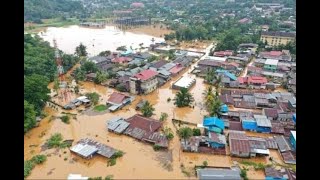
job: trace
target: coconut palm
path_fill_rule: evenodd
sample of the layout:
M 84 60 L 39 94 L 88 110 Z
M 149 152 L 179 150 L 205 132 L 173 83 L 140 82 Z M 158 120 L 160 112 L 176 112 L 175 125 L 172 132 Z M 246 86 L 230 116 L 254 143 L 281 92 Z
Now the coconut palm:
M 192 135 L 193 137 L 193 132 L 191 128 L 189 127 L 183 127 L 178 130 L 179 137 L 184 139 L 186 145 L 187 138 L 188 140 Z
M 209 110 L 210 116 L 215 116 L 219 117 L 220 115 L 220 114 L 222 103 L 218 97 L 216 96 L 209 107 Z
M 203 93 L 205 101 L 205 104 L 208 109 L 209 109 L 209 107 L 214 99 L 214 96 L 212 86 L 209 86 Z
M 148 102 L 150 101 L 146 101 L 142 107 L 141 106 L 141 111 L 143 115 L 143 116 L 147 117 L 151 117 L 153 115 L 153 111 L 156 109 Z
M 207 68 L 205 79 L 207 83 L 212 84 L 213 82 L 216 78 L 216 74 L 215 70 L 211 68 Z
M 190 93 L 189 94 L 188 89 L 184 88 L 181 88 L 179 92 L 177 93 L 175 98 L 174 99 L 174 104 L 178 106 L 176 107 L 182 107 L 189 106 L 194 100 L 194 99 Z

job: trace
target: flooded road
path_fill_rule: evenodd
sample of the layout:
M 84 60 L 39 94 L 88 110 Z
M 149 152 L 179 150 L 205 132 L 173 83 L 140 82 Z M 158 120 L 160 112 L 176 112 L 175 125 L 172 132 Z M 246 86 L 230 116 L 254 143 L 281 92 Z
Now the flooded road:
M 75 52 L 75 48 L 82 42 L 87 48 L 88 56 L 92 56 L 96 55 L 102 51 L 108 50 L 115 51 L 117 47 L 124 46 L 135 48 L 140 48 L 139 44 L 143 42 L 143 47 L 148 46 L 152 43 L 152 37 L 156 41 L 164 41 L 164 39 L 157 37 L 143 34 L 139 34 L 130 32 L 125 32 L 118 29 L 114 26 L 107 26 L 103 29 L 93 29 L 76 26 L 71 26 L 67 27 L 50 27 L 42 33 L 37 34 L 53 46 L 53 41 L 54 37 L 57 41 L 57 44 L 60 50 L 64 51 L 65 53 L 72 54 Z

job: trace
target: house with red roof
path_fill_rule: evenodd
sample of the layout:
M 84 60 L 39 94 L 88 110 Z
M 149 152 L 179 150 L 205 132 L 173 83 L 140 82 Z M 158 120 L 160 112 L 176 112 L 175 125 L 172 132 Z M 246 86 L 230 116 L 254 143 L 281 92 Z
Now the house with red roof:
M 252 21 L 251 20 L 247 18 L 244 18 L 238 21 L 240 24 L 245 24 L 252 23 Z
M 157 88 L 158 84 L 158 80 L 157 78 L 158 72 L 153 70 L 147 69 L 148 70 L 144 70 L 134 75 L 130 78 L 130 93 L 135 94 L 147 94 L 153 91 Z
M 177 75 L 186 68 L 180 64 L 176 64 L 176 66 L 175 66 L 171 69 L 169 71 L 173 77 Z
M 238 87 L 243 88 L 250 87 L 248 88 L 259 89 L 266 89 L 266 85 L 268 81 L 267 81 L 266 77 L 254 76 L 250 76 L 248 77 L 239 77 L 237 78 L 238 86 Z
M 226 50 L 224 51 L 218 51 L 213 53 L 213 55 L 219 57 L 232 56 L 233 55 L 233 51 L 231 50 Z
M 131 57 L 127 57 L 121 56 L 123 57 L 117 57 L 111 60 L 111 62 L 115 63 L 116 64 L 124 64 L 129 62 L 133 59 Z
M 253 76 L 249 76 L 248 79 L 248 84 L 250 88 L 259 89 L 265 89 L 266 87 L 266 83 L 268 82 L 266 77 Z
M 132 101 L 132 97 L 126 95 L 121 93 L 115 92 L 113 92 L 110 96 L 106 103 L 109 107 L 108 109 L 112 112 L 113 112 L 119 109 L 128 104 Z

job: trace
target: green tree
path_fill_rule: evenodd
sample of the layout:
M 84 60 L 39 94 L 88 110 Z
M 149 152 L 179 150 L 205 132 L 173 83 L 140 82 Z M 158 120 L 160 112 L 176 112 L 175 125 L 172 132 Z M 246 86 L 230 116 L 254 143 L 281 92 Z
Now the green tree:
M 127 91 L 126 87 L 122 84 L 118 84 L 117 86 L 116 84 L 116 90 L 120 91 L 121 92 L 126 92 Z
M 100 96 L 98 93 L 94 92 L 92 93 L 86 93 L 85 96 L 89 98 L 87 99 L 91 99 L 90 100 L 94 105 L 98 104 Z
M 152 62 L 157 60 L 158 58 L 158 56 L 153 56 L 155 55 L 152 56 L 148 58 L 148 62 Z
M 193 136 L 193 132 L 191 128 L 189 127 L 183 127 L 179 129 L 178 132 L 180 138 L 184 139 L 186 145 L 188 139 Z
M 163 131 L 168 140 L 172 140 L 174 137 L 173 130 L 172 132 L 171 128 L 165 127 Z
M 178 91 L 174 99 L 174 104 L 178 106 L 176 107 L 182 107 L 189 106 L 194 100 L 194 99 L 190 93 L 189 94 L 188 89 L 184 88 L 181 88 L 179 92 Z
M 94 81 L 96 84 L 100 84 L 108 79 L 108 78 L 107 74 L 100 71 L 98 71 L 96 75 L 96 79 L 95 77 Z
M 220 115 L 222 103 L 219 98 L 215 98 L 211 105 L 210 104 L 209 110 L 210 116 L 215 116 L 219 117 Z
M 89 61 L 85 61 L 83 65 L 81 66 L 81 70 L 82 70 L 86 73 L 94 73 L 98 71 L 97 65 L 93 62 Z
M 88 47 L 84 46 L 81 42 L 80 45 L 76 47 L 75 54 L 80 57 L 86 57 L 88 53 L 87 54 L 86 48 Z
M 103 56 L 107 57 L 107 56 L 111 55 L 111 51 L 107 50 L 105 51 L 103 51 L 99 53 L 99 56 Z
M 55 78 L 54 83 L 53 89 L 54 89 L 56 93 L 58 93 L 59 87 L 59 82 L 57 78 Z
M 200 129 L 196 128 L 191 129 L 193 130 L 193 136 L 201 136 L 201 132 Z
M 84 72 L 83 68 L 78 68 L 76 69 L 75 69 L 74 73 L 74 77 L 76 81 L 84 81 L 86 77 L 85 74 L 85 70 Z
M 34 109 L 33 105 L 29 104 L 25 99 L 24 101 L 24 133 L 25 133 L 35 126 L 36 124 L 36 113 Z
M 143 116 L 147 117 L 151 117 L 153 115 L 153 111 L 156 109 L 148 102 L 150 101 L 146 101 L 142 107 L 141 106 L 141 111 L 143 115 Z
M 29 103 L 33 105 L 38 115 L 40 113 L 46 102 L 47 101 L 51 98 L 50 97 L 48 94 L 50 93 L 50 90 L 47 88 L 49 81 L 46 77 L 40 75 L 35 74 L 28 76 L 25 77 L 24 86 L 24 96 L 25 100 Z

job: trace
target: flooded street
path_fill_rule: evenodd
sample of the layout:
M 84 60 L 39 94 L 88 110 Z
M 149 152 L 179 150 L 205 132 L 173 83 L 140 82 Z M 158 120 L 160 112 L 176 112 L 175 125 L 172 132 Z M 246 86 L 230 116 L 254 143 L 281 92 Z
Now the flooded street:
M 135 48 L 140 48 L 139 44 L 143 43 L 143 47 L 148 46 L 152 43 L 152 37 L 156 41 L 164 41 L 164 39 L 159 37 L 142 34 L 138 34 L 130 32 L 125 32 L 118 29 L 114 26 L 107 26 L 103 29 L 93 29 L 81 27 L 74 25 L 76 26 L 62 27 L 49 27 L 46 31 L 42 33 L 37 34 L 53 46 L 53 41 L 54 37 L 57 41 L 57 44 L 60 50 L 64 51 L 65 53 L 72 54 L 75 52 L 75 48 L 82 42 L 87 48 L 88 56 L 92 56 L 96 55 L 102 51 L 108 50 L 115 51 L 117 47 L 124 46 Z

